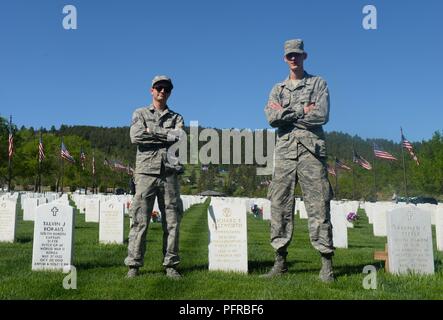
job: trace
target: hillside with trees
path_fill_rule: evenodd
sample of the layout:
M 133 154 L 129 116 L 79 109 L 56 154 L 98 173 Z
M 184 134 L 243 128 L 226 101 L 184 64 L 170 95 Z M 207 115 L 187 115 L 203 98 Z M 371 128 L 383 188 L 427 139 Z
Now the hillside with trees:
M 112 128 L 89 126 L 70 126 L 62 125 L 58 130 L 54 127 L 49 129 L 19 128 L 13 126 L 15 149 L 12 164 L 12 184 L 15 189 L 33 190 L 37 184 L 39 135 L 41 131 L 46 157 L 41 165 L 42 185 L 48 190 L 56 190 L 60 187 L 61 171 L 60 148 L 62 136 L 67 148 L 76 161 L 73 165 L 65 161 L 63 165 L 63 185 L 69 190 L 73 191 L 79 188 L 91 188 L 93 184 L 92 167 L 92 155 L 95 155 L 97 188 L 102 192 L 111 192 L 117 188 L 128 190 L 130 175 L 124 168 L 117 170 L 109 164 L 112 159 L 125 166 L 135 167 L 136 147 L 129 142 L 129 127 Z M 338 199 L 373 199 L 375 187 L 378 199 L 390 199 L 393 194 L 405 195 L 403 161 L 401 143 L 382 139 L 365 139 L 340 132 L 326 132 L 326 139 L 328 154 L 328 164 L 333 167 L 336 157 L 354 170 L 338 170 L 338 176 L 328 175 Z M 272 176 L 257 176 L 256 171 L 257 165 L 211 164 L 207 165 L 197 164 L 185 164 L 185 173 L 181 176 L 182 194 L 194 194 L 207 190 L 219 191 L 231 196 L 265 197 Z M 415 164 L 405 149 L 404 154 L 408 192 L 409 196 L 427 195 L 443 199 L 443 138 L 441 132 L 437 131 L 430 140 L 413 143 L 415 153 L 420 161 L 420 165 Z M 0 116 L 0 182 L 2 186 L 7 185 L 8 173 L 8 121 Z M 389 161 L 373 157 L 373 143 L 395 156 L 399 161 Z M 373 165 L 373 170 L 366 170 L 352 162 L 354 150 Z M 81 148 L 86 155 L 85 168 L 81 166 L 80 155 Z M 242 138 L 242 159 L 245 159 L 245 142 Z M 199 150 L 207 141 L 199 141 Z M 300 186 L 296 191 L 296 195 L 301 195 Z M 221 138 L 221 130 L 216 130 Z M 231 140 L 231 158 L 233 145 Z M 189 158 L 189 141 L 187 160 Z M 184 129 L 189 134 L 189 128 Z M 221 158 L 221 143 L 219 153 Z

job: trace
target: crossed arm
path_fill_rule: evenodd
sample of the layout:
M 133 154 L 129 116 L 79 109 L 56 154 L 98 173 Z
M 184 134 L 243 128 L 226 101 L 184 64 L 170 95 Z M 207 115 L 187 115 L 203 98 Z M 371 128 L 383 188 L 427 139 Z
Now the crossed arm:
M 145 120 L 138 112 L 134 112 L 132 119 L 132 124 L 130 128 L 130 135 L 132 144 L 153 145 L 159 145 L 167 143 L 171 143 L 172 144 L 178 140 L 179 132 L 184 126 L 184 121 L 182 117 L 178 116 L 176 123 L 174 128 L 167 129 L 159 126 L 153 122 Z
M 315 88 L 313 96 L 314 97 L 314 101 L 296 103 L 287 107 L 283 107 L 280 102 L 278 85 L 273 88 L 270 94 L 268 102 L 265 108 L 265 113 L 269 123 L 273 127 L 278 127 L 290 125 L 294 125 L 298 127 L 307 128 L 319 126 L 326 124 L 329 119 L 329 93 L 325 80 L 319 82 L 318 86 Z

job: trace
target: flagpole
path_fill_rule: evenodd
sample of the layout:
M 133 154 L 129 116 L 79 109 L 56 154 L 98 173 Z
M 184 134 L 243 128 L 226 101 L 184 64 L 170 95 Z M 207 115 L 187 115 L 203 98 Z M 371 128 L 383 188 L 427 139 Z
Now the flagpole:
M 63 159 L 61 155 L 61 150 L 60 148 L 60 153 L 61 169 L 60 183 L 61 187 L 61 194 L 63 194 L 64 188 L 63 184 L 64 170 L 64 163 Z M 63 144 L 63 136 L 62 138 L 62 146 Z
M 352 195 L 352 199 L 355 200 L 355 175 L 354 171 L 355 165 L 354 161 L 352 161 L 352 180 L 353 188 Z M 354 159 L 354 155 L 355 151 L 354 146 L 353 144 L 353 149 L 352 160 Z
M 38 191 L 39 177 L 39 152 L 37 152 L 37 160 L 38 164 L 36 168 L 36 173 L 34 177 L 35 177 L 34 188 L 34 192 L 36 193 L 40 192 Z M 34 130 L 34 144 L 35 142 L 36 136 L 36 132 Z M 36 145 L 39 146 L 39 145 L 40 144 Z M 38 149 L 38 147 L 36 148 Z M 38 151 L 40 150 L 36 150 Z
M 10 156 L 9 149 L 9 136 L 8 139 L 8 192 L 11 192 L 11 188 L 12 170 L 12 153 Z M 12 135 L 12 115 L 10 115 L 9 130 L 9 135 Z M 12 147 L 13 149 L 13 146 Z
M 402 127 L 401 130 L 401 141 L 402 159 L 403 166 L 404 178 L 404 185 L 405 195 L 407 203 L 408 203 L 408 199 L 407 184 L 406 170 L 405 161 L 404 151 L 403 144 L 403 136 Z
M 42 133 L 40 130 L 40 137 L 39 141 L 38 156 L 39 161 L 38 172 L 38 192 L 41 193 L 41 161 L 44 159 L 41 159 L 40 150 L 40 143 L 42 143 Z
M 93 156 L 93 170 L 92 168 L 93 172 L 93 194 L 94 194 L 98 193 L 96 191 L 96 176 L 95 159 L 95 149 L 94 147 Z
M 374 201 L 377 201 L 377 195 L 376 178 L 375 161 L 374 144 L 373 146 L 373 150 L 372 154 L 373 158 L 373 174 L 374 180 L 373 178 L 374 182 Z
M 336 175 L 335 176 L 335 197 L 337 201 L 338 199 L 338 177 L 337 162 L 337 158 L 335 158 L 334 168 L 335 170 Z

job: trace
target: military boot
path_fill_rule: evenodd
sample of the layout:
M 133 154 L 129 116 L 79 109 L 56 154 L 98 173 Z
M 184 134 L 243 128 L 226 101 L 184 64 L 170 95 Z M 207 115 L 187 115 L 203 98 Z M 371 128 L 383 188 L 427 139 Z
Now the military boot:
M 165 272 L 166 270 L 166 276 L 173 279 L 178 279 L 182 278 L 182 276 L 175 268 L 171 267 L 166 267 Z
M 138 276 L 139 272 L 139 268 L 137 267 L 130 267 L 128 272 L 126 276 L 126 278 L 133 278 Z
M 269 272 L 260 276 L 260 277 L 265 278 L 269 278 L 282 275 L 288 271 L 288 267 L 286 261 L 286 255 L 288 254 L 282 254 L 276 253 L 274 265 L 273 266 Z
M 332 259 L 333 253 L 329 253 L 327 254 L 321 254 L 321 257 L 322 267 L 319 274 L 320 280 L 323 282 L 329 283 L 335 281 L 335 277 L 332 268 Z

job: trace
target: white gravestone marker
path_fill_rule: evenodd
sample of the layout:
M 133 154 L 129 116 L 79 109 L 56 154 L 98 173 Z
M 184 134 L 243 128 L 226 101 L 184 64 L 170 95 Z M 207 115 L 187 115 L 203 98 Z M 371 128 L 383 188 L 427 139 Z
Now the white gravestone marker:
M 38 199 L 36 198 L 26 198 L 23 203 L 23 220 L 26 221 L 34 221 L 35 219 L 36 210 L 38 205 Z
M 87 199 L 85 202 L 85 222 L 99 222 L 100 208 L 100 200 L 95 198 L 91 199 Z
M 443 251 L 443 205 L 439 204 L 436 210 L 435 215 L 436 234 L 437 250 L 442 251 Z
M 308 215 L 306 209 L 304 201 L 300 201 L 299 203 L 299 207 L 300 219 L 308 219 Z
M 229 201 L 225 199 L 212 198 L 208 211 L 209 241 L 209 270 L 234 271 L 248 273 L 247 239 L 247 225 L 245 205 L 243 201 Z
M 387 218 L 388 244 L 389 268 L 390 272 L 400 274 L 404 274 L 410 272 L 425 274 L 434 274 L 433 246 L 432 241 L 431 218 L 430 213 L 411 205 L 411 206 L 395 209 L 389 212 Z
M 331 212 L 330 212 L 332 228 L 333 236 L 333 243 L 334 247 L 341 248 L 348 248 L 348 234 L 346 222 L 346 219 L 341 209 L 338 205 L 331 205 Z
M 387 211 L 391 209 L 391 206 L 383 203 L 377 203 L 374 207 L 373 211 L 372 212 L 373 232 L 374 236 L 386 236 L 387 234 L 386 226 L 387 216 L 386 217 Z
M 13 201 L 5 199 L 0 201 L 0 242 L 14 242 L 15 238 L 16 228 L 16 201 Z
M 62 206 L 50 203 L 38 207 L 34 227 L 33 253 L 32 262 L 32 270 L 47 270 L 62 271 L 72 265 L 73 251 L 73 243 L 74 217 L 73 208 L 69 206 Z
M 256 202 L 258 206 L 262 211 L 262 219 L 265 220 L 271 220 L 271 202 L 267 199 L 257 199 Z
M 110 244 L 112 243 L 117 244 L 123 244 L 124 236 L 124 212 L 123 203 L 116 200 L 112 201 L 108 201 L 101 204 L 100 209 L 99 237 L 99 243 Z

